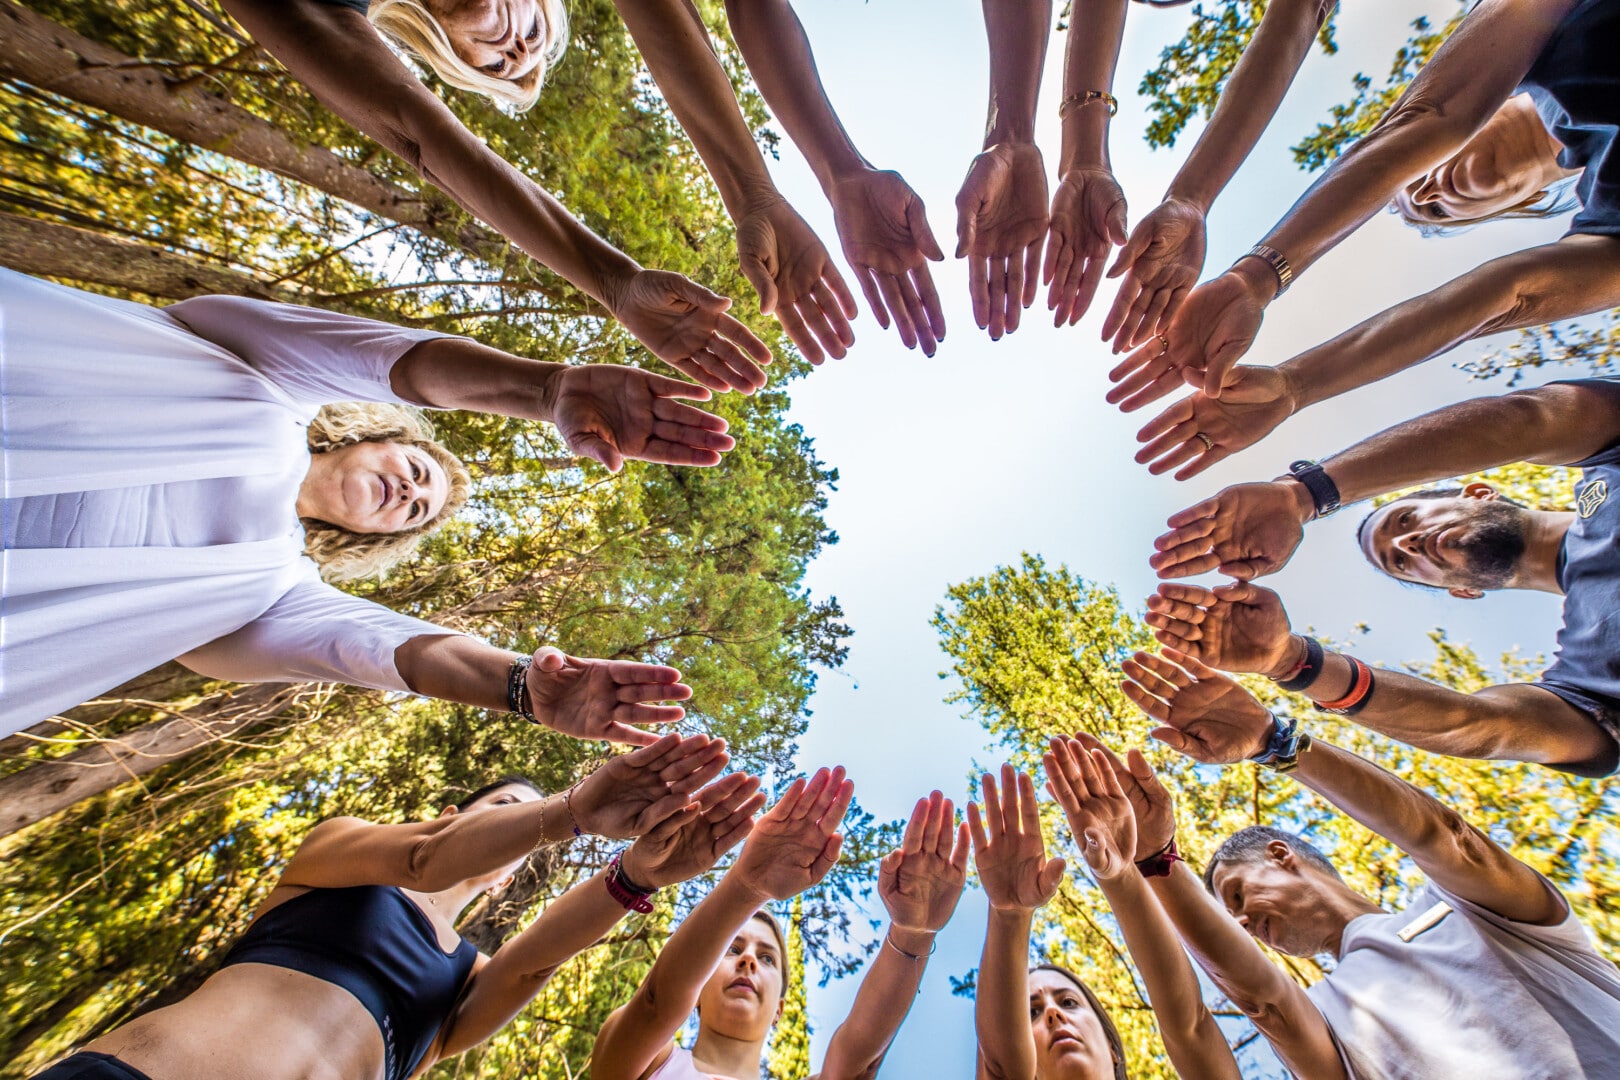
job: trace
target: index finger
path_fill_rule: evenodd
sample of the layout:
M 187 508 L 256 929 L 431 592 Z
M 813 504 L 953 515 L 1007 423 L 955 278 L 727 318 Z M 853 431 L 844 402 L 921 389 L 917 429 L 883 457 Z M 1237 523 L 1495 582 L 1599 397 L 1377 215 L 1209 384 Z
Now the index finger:
M 607 661 L 608 669 L 615 683 L 621 686 L 636 684 L 678 684 L 681 677 L 679 670 L 669 666 L 632 661 Z
M 713 395 L 709 389 L 694 383 L 665 376 L 650 372 L 642 372 L 649 382 L 649 389 L 657 398 L 683 398 L 693 400 L 709 400 Z

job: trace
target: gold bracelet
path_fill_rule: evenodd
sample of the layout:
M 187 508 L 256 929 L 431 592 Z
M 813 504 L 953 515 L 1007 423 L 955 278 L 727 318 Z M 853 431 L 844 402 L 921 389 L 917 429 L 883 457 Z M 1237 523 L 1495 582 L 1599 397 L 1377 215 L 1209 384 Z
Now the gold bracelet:
M 1110 92 L 1098 90 L 1086 90 L 1076 92 L 1067 96 L 1061 101 L 1058 112 L 1060 121 L 1066 118 L 1069 113 L 1090 103 L 1099 101 L 1107 104 L 1111 118 L 1118 113 L 1118 101 Z

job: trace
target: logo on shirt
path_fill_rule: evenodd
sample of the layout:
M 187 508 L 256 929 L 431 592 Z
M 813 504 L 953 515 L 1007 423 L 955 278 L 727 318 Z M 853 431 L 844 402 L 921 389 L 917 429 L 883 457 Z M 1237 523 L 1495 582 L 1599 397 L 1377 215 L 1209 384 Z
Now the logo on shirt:
M 1579 493 L 1577 499 L 1577 509 L 1580 517 L 1584 519 L 1591 517 L 1606 500 L 1608 495 L 1606 481 L 1602 479 L 1596 479 L 1582 489 Z

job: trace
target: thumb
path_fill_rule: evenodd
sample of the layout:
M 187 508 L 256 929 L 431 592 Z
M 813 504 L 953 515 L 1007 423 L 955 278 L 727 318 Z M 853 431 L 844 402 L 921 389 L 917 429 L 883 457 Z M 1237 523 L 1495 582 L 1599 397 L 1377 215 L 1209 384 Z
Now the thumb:
M 968 254 L 975 240 L 975 208 L 959 206 L 957 227 L 958 243 L 955 252 L 955 258 L 963 258 Z
M 908 226 L 919 248 L 927 259 L 934 261 L 942 261 L 944 256 L 927 220 L 924 205 L 920 199 L 914 198 L 908 204 L 906 213 Z
M 566 655 L 557 648 L 550 646 L 543 646 L 534 653 L 532 666 L 544 672 L 555 672 L 561 670 L 567 659 Z
M 1121 199 L 1115 202 L 1108 213 L 1106 226 L 1110 242 L 1115 245 L 1126 244 L 1126 228 L 1127 214 L 1125 202 Z
M 1066 864 L 1064 858 L 1056 857 L 1051 860 L 1039 875 L 1039 885 L 1043 893 L 1054 891 L 1066 871 Z
M 572 448 L 578 455 L 592 459 L 603 465 L 611 472 L 618 473 L 623 466 L 623 456 L 607 439 L 595 434 L 583 434 L 576 439 Z
M 759 307 L 762 314 L 771 315 L 775 313 L 778 300 L 778 292 L 773 279 L 763 261 L 756 256 L 744 254 L 740 259 L 740 269 L 756 290 L 759 297 Z
M 897 849 L 884 856 L 880 861 L 880 872 L 883 876 L 890 877 L 897 875 L 903 861 L 903 853 Z
M 694 281 L 683 278 L 686 286 L 687 298 L 701 308 L 713 311 L 725 311 L 733 304 L 731 298 L 717 293 Z
M 1129 236 L 1114 263 L 1107 273 L 1107 278 L 1115 278 L 1127 271 L 1146 250 L 1150 242 L 1150 232 L 1143 223 L 1139 223 L 1136 231 Z M 1121 206 L 1120 217 L 1122 225 L 1124 212 Z M 1112 220 L 1108 226 L 1112 230 Z
M 1170 747 L 1178 752 L 1185 754 L 1189 753 L 1190 739 L 1184 733 L 1173 727 L 1162 726 L 1149 731 L 1150 737 Z

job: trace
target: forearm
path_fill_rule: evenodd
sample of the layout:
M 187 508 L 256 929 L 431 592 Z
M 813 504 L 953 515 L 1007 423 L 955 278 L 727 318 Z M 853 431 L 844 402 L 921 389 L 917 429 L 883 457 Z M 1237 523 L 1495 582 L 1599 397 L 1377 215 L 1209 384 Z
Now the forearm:
M 407 686 L 420 695 L 496 711 L 506 712 L 508 677 L 512 664 L 521 654 L 493 646 L 477 638 L 448 634 L 414 637 L 398 647 L 395 653 L 396 667 Z
M 412 347 L 390 370 L 390 387 L 403 399 L 434 409 L 459 409 L 538 421 L 550 420 L 552 377 L 565 368 L 564 364 L 529 360 L 457 336 L 424 341 Z
M 1063 86 L 1064 101 L 1068 102 L 1090 90 L 1111 93 L 1129 0 L 1077 0 L 1072 9 L 1066 44 Z M 1076 168 L 1111 167 L 1108 146 L 1110 108 L 1103 101 L 1094 99 L 1086 104 L 1070 105 L 1063 119 L 1059 171 L 1060 175 Z
M 883 1057 L 916 998 L 935 934 L 898 928 L 890 924 L 885 939 L 861 983 L 846 1019 L 835 1031 L 829 1043 L 820 1075 L 823 1080 L 845 1080 L 868 1075 Z M 915 961 L 898 950 L 920 957 Z
M 1206 214 L 1252 150 L 1280 106 L 1335 0 L 1274 0 L 1265 9 L 1260 24 L 1223 89 L 1211 118 L 1165 196 L 1191 203 Z
M 712 176 L 730 216 L 738 220 L 759 198 L 776 198 L 776 191 L 760 152 L 743 117 L 731 83 L 711 43 L 707 28 L 690 0 L 615 0 L 615 4 L 660 90 Z
M 514 244 L 613 311 L 617 291 L 639 268 L 635 261 L 590 231 L 550 195 L 477 139 L 396 57 L 357 13 L 317 0 L 227 0 L 226 8 L 268 53 L 276 57 L 330 109 L 395 154 Z
M 1123 935 L 1132 961 L 1141 975 L 1168 1054 L 1179 1075 L 1236 1080 L 1242 1075 L 1225 1039 L 1202 997 L 1196 975 L 1170 920 L 1141 874 L 1131 867 L 1122 877 L 1098 882 Z
M 1280 365 L 1296 398 L 1296 411 L 1376 381 L 1441 354 L 1468 340 L 1503 331 L 1571 318 L 1620 304 L 1620 239 L 1584 236 L 1568 238 L 1496 259 L 1432 291 L 1386 310 L 1325 344 Z
M 830 189 L 839 177 L 870 167 L 853 143 L 828 100 L 803 25 L 788 0 L 728 0 L 726 5 L 731 32 L 765 101 L 810 164 L 824 191 Z
M 1034 1080 L 1036 1064 L 1028 1012 L 1028 956 L 1033 910 L 1004 911 L 991 906 L 975 996 L 975 1027 L 981 1058 L 992 1080 Z
M 990 94 L 984 147 L 1008 142 L 1031 143 L 1034 137 L 1034 121 L 1040 79 L 1052 24 L 1052 0 L 983 0 L 983 11 L 990 52 Z

